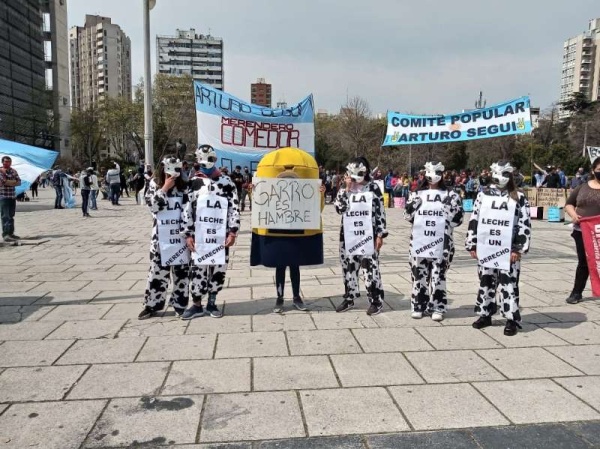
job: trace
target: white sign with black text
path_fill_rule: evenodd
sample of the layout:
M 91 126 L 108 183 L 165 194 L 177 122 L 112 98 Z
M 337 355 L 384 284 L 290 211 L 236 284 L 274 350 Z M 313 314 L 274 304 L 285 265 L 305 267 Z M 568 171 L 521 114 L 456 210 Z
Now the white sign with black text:
M 224 265 L 226 262 L 225 245 L 227 226 L 227 222 L 228 202 L 227 198 L 212 193 L 199 196 L 197 200 L 195 231 L 195 251 L 193 256 L 193 260 L 196 265 Z
M 372 217 L 372 211 L 373 193 L 368 192 L 362 193 L 348 193 L 349 201 L 349 206 L 343 215 L 344 237 L 344 242 L 347 255 L 352 256 L 369 256 L 375 253 Z
M 414 257 L 438 260 L 442 258 L 443 254 L 445 230 L 446 224 L 443 201 L 447 197 L 448 193 L 443 191 L 435 190 L 425 190 L 416 193 L 421 199 L 421 205 L 417 211 L 414 218 L 412 233 L 411 254 Z
M 600 147 L 587 146 L 588 155 L 590 159 L 590 162 L 593 163 L 596 158 L 600 157 Z
M 180 233 L 182 206 L 183 197 L 167 197 L 167 207 L 156 214 L 158 233 L 158 237 L 161 260 L 161 265 L 165 266 L 180 265 L 185 265 L 189 263 L 190 259 L 190 252 L 186 245 L 185 239 Z
M 481 203 L 479 213 L 477 231 L 477 245 L 476 249 L 479 265 L 488 268 L 504 270 L 510 270 L 510 257 L 512 246 L 513 230 L 513 226 L 515 215 L 516 201 L 509 197 L 492 196 L 483 194 L 481 197 Z

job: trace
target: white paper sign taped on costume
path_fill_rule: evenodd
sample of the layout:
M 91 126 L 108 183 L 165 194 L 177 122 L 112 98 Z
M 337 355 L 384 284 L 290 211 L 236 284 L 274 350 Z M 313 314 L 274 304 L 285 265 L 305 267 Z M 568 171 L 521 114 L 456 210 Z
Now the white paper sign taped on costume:
M 159 246 L 161 258 L 161 265 L 165 266 L 180 265 L 185 265 L 189 263 L 190 259 L 190 252 L 187 247 L 185 238 L 180 233 L 182 205 L 183 198 L 179 197 L 167 197 L 167 208 L 161 211 L 156 214 L 158 232 Z
M 513 226 L 515 215 L 516 201 L 509 197 L 503 197 L 487 195 L 482 195 L 478 221 L 477 236 L 477 245 L 476 250 L 479 263 L 483 267 L 510 271 L 510 257 L 512 246 L 513 230 Z
M 344 240 L 346 252 L 349 256 L 370 256 L 375 253 L 372 219 L 372 210 L 373 194 L 370 192 L 362 193 L 348 193 L 349 199 L 349 206 L 343 216 L 344 234 Z
M 195 251 L 193 255 L 193 260 L 196 265 L 223 265 L 226 263 L 225 250 L 225 246 L 227 223 L 228 202 L 227 198 L 210 193 L 198 197 L 197 202 L 195 232 Z
M 412 232 L 411 256 L 428 259 L 433 259 L 440 260 L 443 256 L 444 240 L 446 223 L 443 202 L 449 193 L 443 191 L 435 190 L 426 190 L 416 193 L 423 200 L 415 215 Z

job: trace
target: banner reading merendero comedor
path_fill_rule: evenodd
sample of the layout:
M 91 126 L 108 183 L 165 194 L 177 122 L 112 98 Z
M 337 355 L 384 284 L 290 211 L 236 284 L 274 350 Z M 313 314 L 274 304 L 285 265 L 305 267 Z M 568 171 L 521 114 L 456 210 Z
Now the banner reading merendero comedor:
M 218 166 L 226 166 L 231 169 L 237 165 L 247 166 L 253 171 L 263 155 L 271 151 L 285 147 L 296 147 L 314 155 L 314 110 L 312 94 L 299 103 L 283 109 L 262 107 L 249 103 L 199 82 L 195 80 L 194 87 L 199 143 L 213 146 L 217 152 Z
M 393 112 L 388 112 L 387 117 L 388 124 L 383 146 L 436 143 L 442 143 L 471 140 L 526 133 L 530 133 L 532 129 L 529 97 L 526 96 L 487 108 L 446 115 L 409 115 Z

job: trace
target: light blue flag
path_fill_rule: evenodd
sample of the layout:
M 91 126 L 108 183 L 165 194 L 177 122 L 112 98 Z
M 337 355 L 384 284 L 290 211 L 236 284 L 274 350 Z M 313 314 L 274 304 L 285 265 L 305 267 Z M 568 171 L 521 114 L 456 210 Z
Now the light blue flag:
M 16 170 L 22 180 L 21 185 L 16 187 L 16 195 L 25 192 L 40 174 L 50 169 L 58 156 L 58 152 L 27 145 L 11 141 L 0 139 L 0 158 L 6 156 L 10 156 L 12 160 L 12 168 Z

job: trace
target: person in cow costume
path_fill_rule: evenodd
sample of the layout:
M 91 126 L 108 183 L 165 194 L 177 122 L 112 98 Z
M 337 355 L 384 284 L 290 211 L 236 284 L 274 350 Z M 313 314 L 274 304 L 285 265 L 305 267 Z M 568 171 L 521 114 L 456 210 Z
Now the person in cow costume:
M 460 197 L 456 192 L 448 189 L 442 180 L 445 167 L 441 162 L 426 162 L 425 167 L 425 179 L 417 191 L 411 193 L 404 212 L 405 219 L 413 224 L 410 241 L 410 252 L 409 261 L 413 286 L 411 296 L 412 318 L 419 319 L 425 315 L 430 316 L 435 321 L 442 321 L 447 308 L 446 274 L 452 261 L 455 250 L 453 236 L 453 229 L 462 224 L 464 214 Z
M 466 249 L 478 262 L 478 270 L 480 285 L 474 311 L 480 316 L 473 324 L 474 328 L 481 329 L 492 325 L 492 316 L 499 310 L 506 321 L 504 335 L 509 336 L 515 335 L 520 327 L 521 317 L 519 309 L 519 281 L 521 257 L 529 251 L 531 236 L 531 229 L 529 203 L 522 192 L 517 191 L 513 176 L 514 169 L 510 163 L 501 161 L 492 165 L 492 184 L 478 194 L 469 223 L 465 244 Z M 495 295 L 498 289 L 500 293 L 498 303 Z
M 197 227 L 204 213 L 209 211 L 198 205 L 199 198 L 216 198 L 226 210 L 225 218 L 226 222 L 224 240 L 224 263 L 201 264 L 193 257 L 190 271 L 191 293 L 193 304 L 183 313 L 182 318 L 187 320 L 202 316 L 206 313 L 215 318 L 223 316 L 216 303 L 217 293 L 221 291 L 225 282 L 227 266 L 229 259 L 229 248 L 235 244 L 240 224 L 240 218 L 236 188 L 230 177 L 222 173 L 216 166 L 217 159 L 215 151 L 211 145 L 199 145 L 196 154 L 200 170 L 190 182 L 189 200 L 182 214 L 182 226 L 181 231 L 185 235 L 188 246 L 194 255 L 197 249 L 196 233 Z M 207 296 L 206 310 L 202 305 L 203 296 Z
M 188 202 L 188 188 L 180 176 L 182 164 L 180 160 L 172 157 L 167 157 L 161 162 L 154 178 L 150 181 L 148 190 L 145 195 L 145 200 L 151 211 L 153 218 L 153 223 L 150 247 L 150 265 L 144 299 L 144 307 L 137 319 L 147 319 L 164 308 L 167 291 L 170 280 L 174 286 L 169 300 L 177 315 L 181 316 L 188 304 L 189 279 L 188 275 L 189 265 L 189 253 L 183 241 L 183 246 L 170 245 L 167 238 L 162 237 L 174 227 L 163 223 L 175 223 L 174 230 L 178 234 L 181 218 L 181 213 Z

